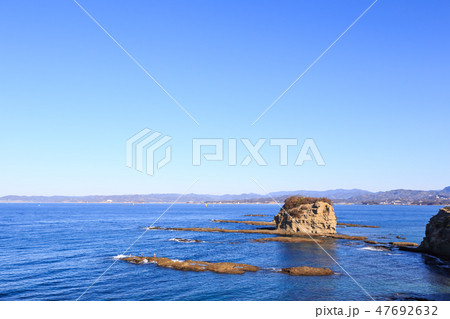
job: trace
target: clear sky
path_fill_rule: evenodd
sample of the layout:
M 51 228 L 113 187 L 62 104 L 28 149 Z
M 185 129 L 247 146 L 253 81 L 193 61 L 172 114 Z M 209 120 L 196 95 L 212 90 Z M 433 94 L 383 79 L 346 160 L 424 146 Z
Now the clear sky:
M 198 183 L 188 192 L 220 194 L 224 193 L 263 192 L 250 178 L 255 178 L 270 191 L 305 189 L 361 188 L 375 191 L 399 188 L 418 189 L 441 189 L 450 184 L 450 62 L 450 1 L 379 0 L 259 122 L 251 124 L 373 1 L 369 0 L 289 1 L 103 1 L 79 0 L 80 4 L 197 119 L 199 127 L 71 0 L 16 1 L 0 2 L 0 195 L 67 195 L 183 192 L 198 177 Z M 269 163 L 263 167 L 255 165 L 227 167 L 226 162 L 210 162 L 198 167 L 192 167 L 192 138 L 248 138 L 255 143 L 258 138 L 313 138 L 327 164 L 321 167 L 310 161 L 301 166 L 278 166 L 277 149 L 266 145 L 263 152 Z M 152 177 L 125 166 L 125 141 L 145 127 L 171 136 L 173 160 Z M 299 148 L 291 148 L 289 160 L 294 161 Z M 238 162 L 248 155 L 238 146 Z

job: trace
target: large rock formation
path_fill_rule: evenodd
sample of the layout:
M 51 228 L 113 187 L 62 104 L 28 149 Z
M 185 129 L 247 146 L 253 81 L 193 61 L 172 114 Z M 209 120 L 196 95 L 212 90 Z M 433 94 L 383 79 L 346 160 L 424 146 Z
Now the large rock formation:
M 418 248 L 418 250 L 434 255 L 450 259 L 450 206 L 443 208 L 439 210 L 438 214 L 432 217 L 426 227 L 426 235 L 423 240 L 421 244 Z
M 294 197 L 296 196 L 286 199 L 284 206 L 274 218 L 277 230 L 289 233 L 324 235 L 336 234 L 336 217 L 330 199 L 322 198 Z

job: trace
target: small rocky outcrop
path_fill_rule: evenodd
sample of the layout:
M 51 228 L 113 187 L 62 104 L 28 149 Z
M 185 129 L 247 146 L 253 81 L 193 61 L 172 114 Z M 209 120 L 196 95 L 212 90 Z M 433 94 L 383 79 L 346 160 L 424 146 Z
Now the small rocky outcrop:
M 427 253 L 433 255 L 450 259 L 450 206 L 443 208 L 439 210 L 438 214 L 432 217 L 426 227 L 426 231 L 425 236 L 422 242 L 418 248 L 419 251 Z
M 300 233 L 320 235 L 325 235 L 336 234 L 336 217 L 330 200 L 323 198 L 295 197 L 296 196 L 286 199 L 284 206 L 274 218 L 276 225 L 276 229 L 288 233 Z
M 295 276 L 322 276 L 333 275 L 334 273 L 333 271 L 328 268 L 319 268 L 315 267 L 300 266 L 300 267 L 281 268 L 281 272 L 284 273 Z
M 390 244 L 397 247 L 415 247 L 420 246 L 416 243 L 410 242 L 389 242 L 389 244 Z
M 368 237 L 364 236 L 354 236 L 342 234 L 332 234 L 328 235 L 324 235 L 327 237 L 337 239 L 353 240 L 360 241 L 364 241 L 368 239 Z

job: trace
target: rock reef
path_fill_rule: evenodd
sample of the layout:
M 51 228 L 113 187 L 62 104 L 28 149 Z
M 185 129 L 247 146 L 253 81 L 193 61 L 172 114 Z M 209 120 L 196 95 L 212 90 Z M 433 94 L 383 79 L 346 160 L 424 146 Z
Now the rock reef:
M 293 196 L 286 199 L 285 204 L 274 218 L 276 225 L 276 230 L 283 231 L 290 233 L 297 233 L 321 235 L 325 235 L 336 234 L 336 217 L 330 201 L 325 199 L 321 199 L 298 197 Z
M 174 260 L 168 258 L 162 257 L 146 257 L 130 256 L 128 257 L 121 257 L 120 259 L 130 263 L 137 264 L 156 263 L 159 267 L 170 268 L 177 270 L 190 271 L 198 272 L 209 271 L 217 273 L 230 274 L 243 274 L 247 271 L 251 272 L 255 272 L 259 270 L 259 267 L 251 265 L 240 263 L 225 262 L 213 263 L 201 261 L 188 260 L 184 261 Z
M 354 240 L 360 241 L 364 241 L 368 239 L 368 237 L 364 236 L 354 236 L 342 234 L 333 234 L 329 235 L 323 235 L 329 238 L 339 239 Z
M 270 222 L 258 221 L 246 221 L 228 220 L 211 220 L 212 222 L 221 223 L 238 223 L 250 225 L 263 226 L 275 226 L 275 222 L 274 221 Z
M 302 266 L 298 267 L 282 268 L 281 271 L 283 273 L 295 276 L 324 276 L 333 275 L 334 273 L 333 271 L 328 268 L 321 268 L 313 267 Z
M 182 231 L 206 232 L 231 233 L 238 233 L 261 234 L 268 234 L 275 235 L 284 234 L 286 233 L 281 231 L 270 229 L 225 229 L 221 228 L 199 227 L 191 227 L 193 228 L 185 227 L 174 227 L 170 228 L 156 227 L 149 227 L 148 230 L 159 230 Z
M 415 247 L 420 246 L 416 243 L 410 242 L 390 242 L 388 243 L 394 246 L 401 247 Z
M 266 242 L 271 241 L 276 242 L 295 243 L 306 243 L 304 242 L 313 243 L 319 243 L 323 241 L 319 239 L 314 239 L 302 237 L 294 237 L 276 236 L 278 237 L 261 238 L 253 240 L 256 242 Z
M 446 259 L 450 259 L 450 205 L 439 210 L 439 212 L 429 220 L 429 222 L 426 227 L 426 232 L 422 242 L 418 248 L 418 251 L 423 252 L 440 257 L 442 257 Z
M 186 260 L 187 261 L 174 260 L 164 257 L 122 256 L 117 259 L 138 265 L 151 263 L 155 263 L 160 267 L 169 268 L 177 270 L 186 271 L 202 272 L 209 271 L 222 274 L 243 274 L 246 272 L 255 272 L 260 270 L 259 267 L 243 263 L 223 262 L 214 263 L 202 261 Z M 322 276 L 335 274 L 329 268 L 321 268 L 302 266 L 299 267 L 283 268 L 279 272 L 295 276 Z
M 324 237 L 336 239 L 340 239 L 362 241 L 368 239 L 368 237 L 362 236 L 353 236 L 342 234 L 315 234 L 295 233 L 291 233 L 283 230 L 271 229 L 227 229 L 219 228 L 197 227 L 188 228 L 184 227 L 174 227 L 170 228 L 158 227 L 149 227 L 146 229 L 153 230 L 158 230 L 181 231 L 208 232 L 229 233 L 240 233 L 257 234 L 280 235 L 288 235 L 294 237 L 305 238 L 309 238 L 309 236 L 316 237 Z

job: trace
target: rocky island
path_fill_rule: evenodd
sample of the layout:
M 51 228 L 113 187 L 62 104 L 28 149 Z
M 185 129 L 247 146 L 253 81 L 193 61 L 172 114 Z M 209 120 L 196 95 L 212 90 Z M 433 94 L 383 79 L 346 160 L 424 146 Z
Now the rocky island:
M 319 235 L 325 235 L 336 234 L 336 225 L 337 221 L 331 201 L 325 198 L 297 197 L 293 196 L 288 198 L 278 214 L 274 218 L 276 225 L 276 229 L 280 231 L 284 231 L 288 233 L 299 233 Z

